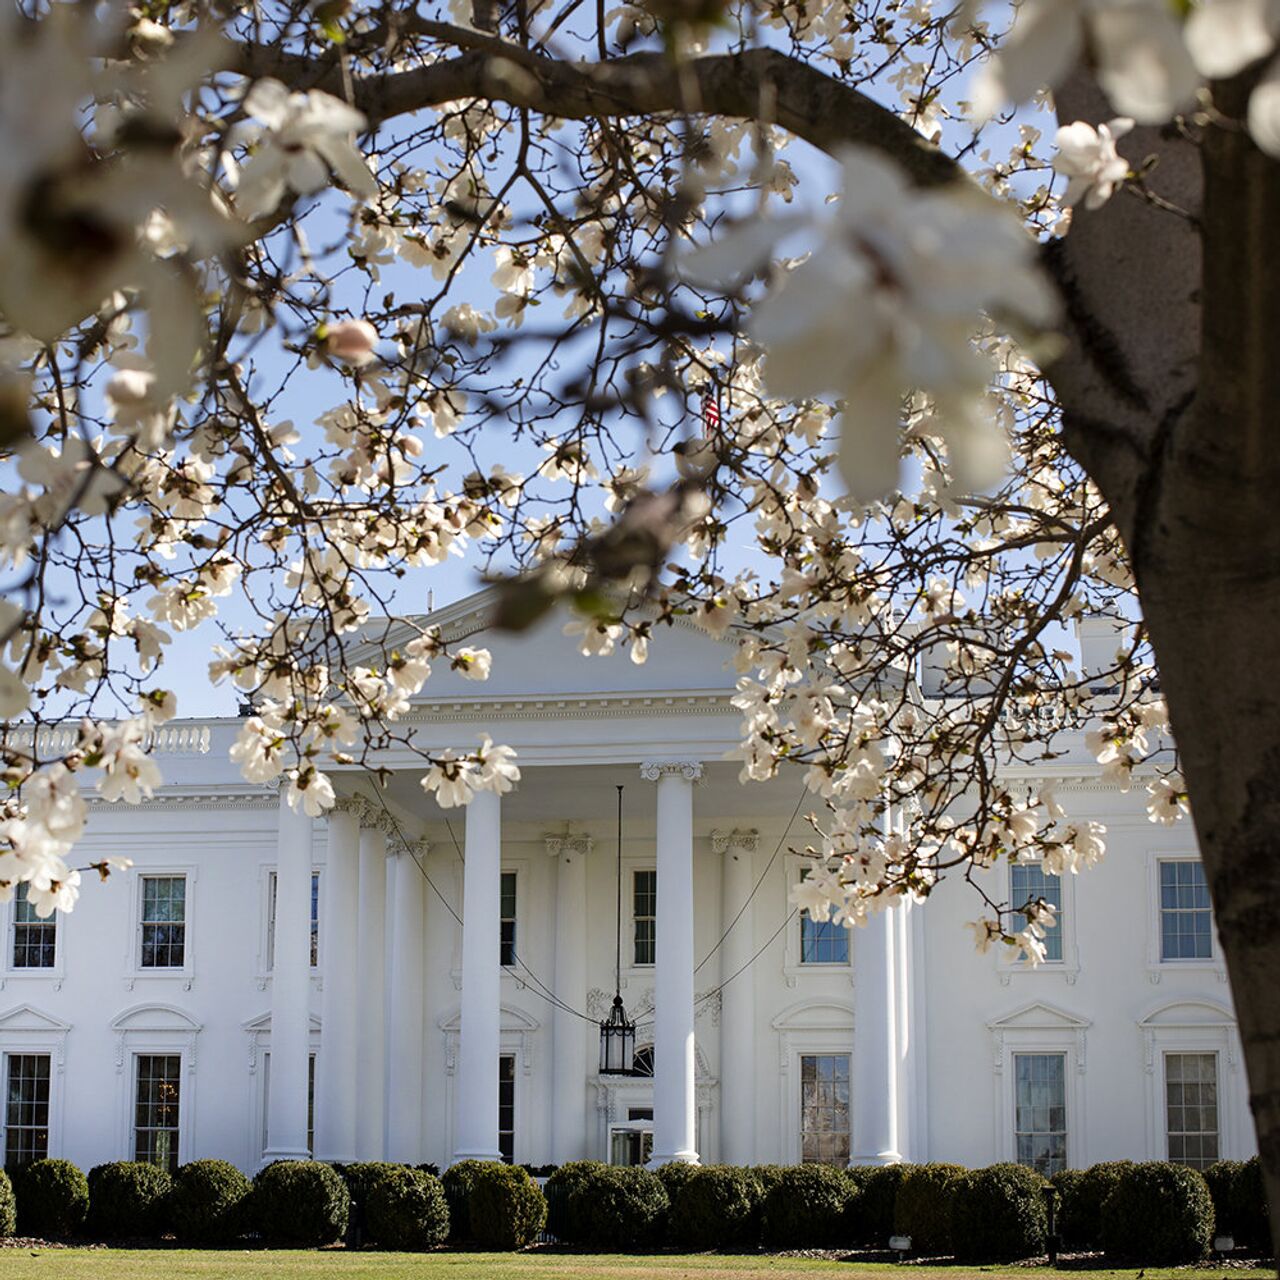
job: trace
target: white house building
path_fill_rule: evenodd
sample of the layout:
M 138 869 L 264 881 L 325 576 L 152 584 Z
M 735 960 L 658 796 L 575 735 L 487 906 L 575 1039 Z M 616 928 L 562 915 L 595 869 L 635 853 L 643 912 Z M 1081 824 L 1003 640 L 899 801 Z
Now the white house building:
M 470 1155 L 540 1164 L 580 1159 L 734 1162 L 946 1160 L 974 1166 L 1014 1158 L 1048 1170 L 1120 1157 L 1181 1159 L 1199 1165 L 1254 1150 L 1232 1005 L 1191 828 L 1149 824 L 1140 798 L 1104 786 L 1083 750 L 1054 764 L 1059 796 L 1075 817 L 1105 822 L 1110 847 L 1103 866 L 1060 883 L 1034 866 L 988 873 L 1016 877 L 1012 899 L 1039 892 L 1062 906 L 1047 962 L 1035 971 L 975 950 L 963 922 L 980 913 L 969 888 L 948 882 L 924 906 L 885 912 L 857 931 L 800 919 L 788 900 L 807 803 L 799 773 L 744 787 L 726 754 L 739 740 L 728 646 L 691 627 L 665 632 L 642 667 L 625 657 L 579 658 L 554 622 L 523 637 L 488 634 L 494 674 L 484 685 L 437 673 L 409 717 L 421 743 L 469 748 L 483 732 L 518 749 L 523 778 L 514 792 L 445 811 L 419 785 L 421 765 L 390 751 L 380 763 L 397 772 L 383 793 L 356 770 L 335 775 L 340 804 L 315 822 L 283 807 L 275 789 L 246 784 L 227 758 L 236 720 L 178 721 L 161 732 L 162 789 L 143 807 L 95 803 L 81 860 L 125 854 L 133 868 L 85 889 L 74 913 L 39 922 L 20 897 L 8 907 L 0 985 L 6 1162 L 61 1155 L 84 1167 L 115 1159 L 226 1158 L 248 1171 L 275 1156 L 447 1163 Z M 617 786 L 623 790 L 621 986 L 648 1075 L 598 1074 L 599 1028 L 614 994 Z M 434 616 L 449 634 L 483 625 L 484 594 Z

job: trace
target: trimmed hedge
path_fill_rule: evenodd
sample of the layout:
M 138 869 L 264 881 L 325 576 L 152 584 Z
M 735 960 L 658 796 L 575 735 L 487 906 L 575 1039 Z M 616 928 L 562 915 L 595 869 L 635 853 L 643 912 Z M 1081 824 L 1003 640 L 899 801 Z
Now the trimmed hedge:
M 253 1185 L 253 1211 L 257 1227 L 266 1242 L 273 1246 L 319 1247 L 333 1243 L 345 1234 L 349 1220 L 350 1198 L 345 1182 L 329 1164 L 312 1160 L 279 1160 L 268 1165 L 256 1175 Z
M 888 1241 L 895 1231 L 895 1206 L 899 1187 L 913 1166 L 905 1163 L 879 1166 L 856 1166 L 846 1170 L 846 1176 L 859 1193 L 851 1202 L 846 1234 L 852 1244 L 882 1250 L 888 1248 Z
M 470 1207 L 471 1193 L 477 1174 L 485 1167 L 487 1162 L 467 1158 L 450 1166 L 442 1175 L 441 1180 L 448 1207 L 450 1226 L 450 1240 L 457 1242 L 470 1239 Z
M 17 1218 L 16 1211 L 16 1199 L 11 1180 L 6 1172 L 0 1169 L 0 1236 L 11 1236 L 15 1234 Z
M 418 1251 L 443 1244 L 449 1235 L 449 1208 L 440 1179 L 417 1169 L 387 1165 L 367 1181 L 364 1221 L 373 1242 L 386 1249 Z
M 669 1199 L 662 1181 L 655 1174 L 643 1168 L 600 1165 L 576 1179 L 569 1196 L 567 1216 L 577 1233 L 572 1240 L 606 1252 L 650 1250 L 662 1244 L 667 1230 Z
M 1103 1205 L 1119 1184 L 1124 1174 L 1135 1166 L 1132 1161 L 1123 1160 L 1099 1163 L 1084 1171 L 1068 1170 L 1056 1174 L 1053 1180 L 1061 1195 L 1059 1230 L 1067 1247 L 1078 1250 L 1097 1250 L 1102 1248 L 1102 1223 Z
M 1126 1169 L 1102 1207 L 1102 1244 L 1109 1257 L 1148 1264 L 1171 1264 L 1199 1261 L 1208 1255 L 1214 1234 L 1213 1202 L 1204 1178 L 1194 1169 L 1166 1162 L 1145 1162 Z
M 394 1162 L 368 1161 L 333 1166 L 345 1183 L 350 1198 L 349 1229 L 367 1230 L 366 1209 L 369 1197 L 375 1185 L 384 1177 L 397 1170 L 408 1167 Z
M 753 1170 L 730 1166 L 706 1166 L 698 1169 L 680 1185 L 677 1179 L 675 1195 L 671 1197 L 671 1230 L 674 1240 L 683 1247 L 697 1250 L 753 1248 L 758 1241 L 763 1189 Z
M 963 1261 L 1006 1262 L 1036 1256 L 1044 1252 L 1047 1236 L 1047 1212 L 1044 1190 L 1048 1183 L 1040 1174 L 1020 1164 L 1003 1163 L 967 1173 L 956 1183 L 952 1217 L 952 1239 L 955 1255 Z
M 471 1240 L 482 1250 L 509 1251 L 523 1248 L 534 1241 L 545 1225 L 547 1206 L 541 1191 L 527 1172 L 518 1166 L 484 1162 L 470 1176 L 469 1204 Z
M 584 1239 L 585 1225 L 578 1220 L 571 1206 L 573 1194 L 581 1186 L 591 1180 L 598 1171 L 609 1167 L 601 1162 L 590 1160 L 566 1162 L 551 1174 L 544 1188 L 548 1209 L 546 1230 L 562 1242 L 577 1243 Z
M 166 1168 L 143 1162 L 118 1161 L 99 1165 L 90 1170 L 87 1180 L 89 1196 L 88 1229 L 94 1236 L 105 1239 L 162 1236 L 168 1225 L 169 1198 L 173 1187 L 173 1178 Z
M 945 1163 L 930 1163 L 910 1166 L 900 1182 L 895 1200 L 894 1233 L 911 1237 L 913 1253 L 923 1256 L 943 1256 L 952 1254 L 952 1215 L 957 1183 L 968 1171 L 962 1166 Z
M 252 1185 L 247 1177 L 227 1161 L 215 1159 L 202 1159 L 188 1163 L 178 1168 L 170 1201 L 170 1216 L 175 1233 L 181 1241 L 201 1244 L 229 1244 L 246 1232 Z
M 1236 1180 L 1233 1215 L 1236 1225 L 1236 1242 L 1263 1256 L 1274 1256 L 1269 1207 L 1260 1159 L 1257 1155 L 1243 1163 Z
M 861 1193 L 844 1171 L 825 1164 L 806 1164 L 782 1170 L 764 1195 L 762 1218 L 762 1237 L 765 1245 L 782 1249 L 831 1248 L 851 1243 L 848 1233 L 852 1205 Z
M 61 1159 L 42 1159 L 21 1167 L 15 1191 L 18 1209 L 18 1226 L 21 1234 L 27 1236 L 62 1238 L 77 1235 L 83 1226 L 89 1206 L 89 1187 L 84 1173 L 70 1161 Z

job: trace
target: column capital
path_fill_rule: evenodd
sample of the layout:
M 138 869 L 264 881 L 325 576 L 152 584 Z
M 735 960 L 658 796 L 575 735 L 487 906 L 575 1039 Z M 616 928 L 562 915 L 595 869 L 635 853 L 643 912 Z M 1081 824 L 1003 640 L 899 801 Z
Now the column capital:
M 398 833 L 388 838 L 387 852 L 394 857 L 426 857 L 430 849 L 430 842 L 425 839 L 414 840 L 401 838 Z
M 336 799 L 334 804 L 330 807 L 329 813 L 353 814 L 362 818 L 365 810 L 370 804 L 365 797 L 356 795 L 346 796 L 339 795 Z
M 588 835 L 562 835 L 549 833 L 544 836 L 545 853 L 550 857 L 557 857 L 563 853 L 575 853 L 582 856 L 589 854 L 594 846 L 594 838 Z
M 733 847 L 748 853 L 755 853 L 758 848 L 759 832 L 754 829 L 735 829 L 729 832 L 713 829 L 710 834 L 713 851 L 718 854 L 723 854 Z
M 690 782 L 697 782 L 703 778 L 703 766 L 700 761 L 646 761 L 641 764 L 640 771 L 643 780 L 654 782 L 665 776 L 679 776 Z

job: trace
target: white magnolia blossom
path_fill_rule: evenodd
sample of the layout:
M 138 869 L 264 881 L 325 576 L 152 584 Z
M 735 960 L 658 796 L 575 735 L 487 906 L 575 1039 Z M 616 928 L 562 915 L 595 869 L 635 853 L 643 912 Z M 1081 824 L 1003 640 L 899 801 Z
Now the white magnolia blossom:
M 1132 119 L 1121 117 L 1100 125 L 1096 129 L 1082 120 L 1060 127 L 1056 136 L 1057 154 L 1054 159 L 1054 170 L 1070 179 L 1063 199 L 1065 204 L 1072 206 L 1083 201 L 1085 209 L 1094 210 L 1105 204 L 1129 173 L 1129 164 L 1116 150 L 1115 142 L 1135 127 Z
M 251 144 L 251 155 L 239 172 L 236 194 L 236 208 L 245 219 L 255 219 L 274 212 L 289 191 L 301 195 L 313 195 L 329 184 L 333 175 L 355 195 L 367 200 L 377 196 L 378 186 L 353 136 L 367 126 L 363 114 L 323 91 L 291 92 L 276 79 L 258 80 L 245 98 L 244 111 L 258 123 L 239 126 L 233 141 Z
M 871 151 L 851 148 L 844 153 L 842 194 L 829 215 L 810 222 L 819 241 L 807 257 L 789 268 L 752 311 L 747 330 L 765 352 L 764 378 L 771 394 L 797 402 L 832 393 L 843 401 L 839 462 L 842 477 L 855 498 L 868 502 L 890 493 L 898 480 L 903 398 L 914 389 L 926 390 L 939 404 L 938 432 L 945 438 L 963 488 L 980 488 L 998 477 L 1007 450 L 992 426 L 984 397 L 994 372 L 972 342 L 988 309 L 1031 327 L 1049 324 L 1055 313 L 1051 292 L 1034 265 L 1033 244 L 1017 223 L 977 190 L 960 186 L 922 191 L 909 187 L 900 169 Z M 732 287 L 765 263 L 777 244 L 804 224 L 796 219 L 748 223 L 706 248 L 683 256 L 679 270 L 688 282 L 714 288 Z

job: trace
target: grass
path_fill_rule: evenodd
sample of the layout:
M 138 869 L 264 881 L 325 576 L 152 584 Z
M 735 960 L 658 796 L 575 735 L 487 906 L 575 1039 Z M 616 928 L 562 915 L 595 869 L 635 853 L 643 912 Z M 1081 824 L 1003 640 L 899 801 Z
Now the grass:
M 519 1254 L 407 1253 L 325 1251 L 62 1249 L 12 1249 L 0 1250 L 0 1280 L 260 1280 L 261 1276 L 290 1280 L 596 1280 L 601 1277 L 621 1277 L 625 1280 L 795 1280 L 839 1274 L 854 1280 L 1049 1280 L 1071 1274 L 1046 1268 L 889 1266 L 792 1257 L 705 1255 L 615 1256 L 541 1252 Z M 1187 1269 L 1149 1269 L 1141 1280 L 1190 1280 Z M 1088 1273 L 1091 1278 L 1124 1277 L 1136 1280 L 1137 1271 L 1099 1268 Z M 1189 1274 L 1209 1280 L 1219 1273 L 1205 1268 Z

